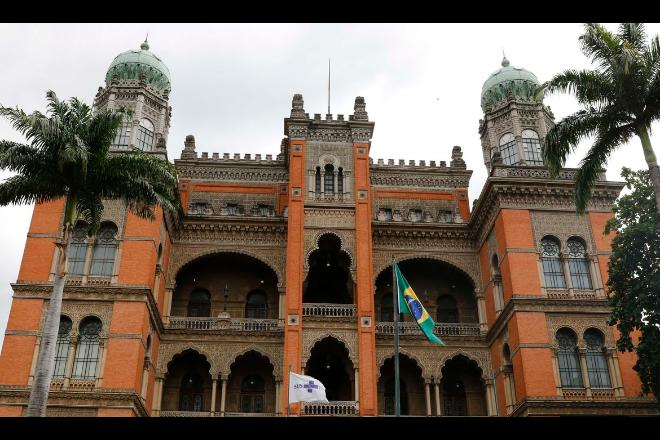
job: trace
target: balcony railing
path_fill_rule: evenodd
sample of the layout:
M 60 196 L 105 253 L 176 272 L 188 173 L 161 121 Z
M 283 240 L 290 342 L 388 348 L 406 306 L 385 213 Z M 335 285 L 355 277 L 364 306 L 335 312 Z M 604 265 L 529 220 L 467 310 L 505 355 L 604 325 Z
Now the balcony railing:
M 224 417 L 274 417 L 277 415 L 274 413 L 260 413 L 252 412 L 254 413 L 238 412 L 226 412 Z M 221 415 L 219 413 L 215 415 L 217 416 Z
M 229 330 L 250 332 L 255 331 L 283 331 L 283 320 L 273 319 L 228 318 L 200 317 L 170 317 L 168 329 L 212 330 Z
M 480 324 L 476 323 L 437 323 L 434 330 L 434 334 L 441 336 L 480 336 Z M 422 335 L 422 332 L 417 323 L 403 322 L 399 322 L 399 335 Z M 376 325 L 376 334 L 394 335 L 394 322 L 378 322 Z
M 321 303 L 303 303 L 303 316 L 339 318 L 351 318 L 356 316 L 356 305 L 352 304 L 343 304 Z
M 306 416 L 358 416 L 358 406 L 356 401 L 332 401 L 328 403 L 303 403 L 301 415 Z
M 211 417 L 211 413 L 208 411 L 160 411 L 160 417 Z

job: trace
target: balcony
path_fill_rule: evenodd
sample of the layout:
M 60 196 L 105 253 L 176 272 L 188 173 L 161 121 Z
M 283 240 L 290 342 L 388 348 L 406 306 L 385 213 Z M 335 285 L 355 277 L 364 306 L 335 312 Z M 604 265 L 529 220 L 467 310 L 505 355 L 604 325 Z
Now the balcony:
M 330 318 L 355 318 L 357 307 L 353 304 L 343 304 L 321 303 L 304 303 L 302 313 L 303 317 Z
M 438 336 L 465 336 L 476 337 L 480 336 L 480 324 L 476 323 L 443 323 L 445 324 L 436 323 L 434 333 Z M 417 323 L 401 322 L 399 325 L 399 335 L 421 335 L 423 334 Z M 393 335 L 394 333 L 394 322 L 378 322 L 376 325 L 376 334 Z
M 277 319 L 261 319 L 239 318 L 194 317 L 171 317 L 167 329 L 180 329 L 206 331 L 219 330 L 225 330 L 243 332 L 282 332 L 284 328 L 283 320 Z
M 303 403 L 301 414 L 303 416 L 359 416 L 358 405 L 356 401 L 332 401 L 328 403 Z
M 263 413 L 253 412 L 249 413 L 245 412 L 226 412 L 224 417 L 274 417 L 277 415 L 274 413 Z M 220 414 L 216 414 L 217 417 Z
M 207 411 L 160 411 L 160 417 L 211 417 L 211 413 Z

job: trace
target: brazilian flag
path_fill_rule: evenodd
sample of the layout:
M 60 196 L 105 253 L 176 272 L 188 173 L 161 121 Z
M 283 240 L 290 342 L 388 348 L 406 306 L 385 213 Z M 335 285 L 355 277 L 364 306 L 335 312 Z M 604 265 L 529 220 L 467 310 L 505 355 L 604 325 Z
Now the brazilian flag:
M 429 341 L 441 345 L 445 345 L 445 343 L 432 333 L 436 325 L 419 300 L 411 287 L 401 272 L 396 262 L 394 265 L 398 289 L 399 305 L 399 312 L 413 316 L 417 322 L 420 328 Z

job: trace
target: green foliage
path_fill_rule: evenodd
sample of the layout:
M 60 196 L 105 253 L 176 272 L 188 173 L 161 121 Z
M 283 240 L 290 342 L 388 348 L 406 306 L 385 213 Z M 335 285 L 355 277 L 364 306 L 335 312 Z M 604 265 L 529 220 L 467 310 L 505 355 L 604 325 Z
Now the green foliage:
M 574 151 L 580 141 L 593 136 L 595 140 L 587 155 L 581 160 L 576 178 L 576 204 L 579 212 L 583 213 L 591 196 L 591 191 L 602 169 L 606 167 L 610 154 L 621 145 L 626 143 L 635 135 L 643 136 L 654 121 L 660 120 L 660 41 L 656 35 L 647 46 L 643 23 L 623 23 L 615 35 L 600 24 L 585 24 L 584 34 L 579 38 L 582 51 L 596 66 L 595 70 L 567 70 L 556 75 L 537 89 L 537 94 L 563 92 L 574 94 L 582 109 L 559 122 L 549 130 L 543 145 L 543 156 L 552 174 L 556 176 L 565 163 L 568 155 Z M 643 148 L 652 151 L 650 142 Z
M 67 217 L 65 222 L 74 223 L 75 213 L 89 225 L 89 233 L 93 234 L 98 229 L 103 210 L 102 199 L 124 199 L 131 211 L 141 217 L 153 219 L 155 208 L 158 204 L 178 217 L 180 212 L 176 169 L 168 161 L 159 159 L 138 150 L 109 154 L 109 148 L 125 114 L 121 111 L 94 111 L 75 97 L 66 102 L 59 101 L 54 92 L 49 91 L 47 95 L 48 105 L 47 116 L 37 111 L 29 115 L 19 109 L 0 107 L 0 115 L 7 117 L 15 129 L 26 137 L 28 144 L 0 141 L 0 168 L 17 173 L 0 184 L 0 206 L 23 203 L 44 202 L 66 197 L 67 203 Z
M 647 171 L 633 171 L 624 167 L 622 174 L 632 192 L 620 198 L 615 205 L 614 210 L 616 216 L 606 224 L 605 234 L 615 230 L 616 235 L 612 242 L 612 254 L 610 258 L 608 287 L 611 293 L 610 302 L 613 308 L 609 324 L 616 325 L 621 334 L 616 347 L 621 351 L 635 351 L 639 359 L 633 368 L 639 375 L 642 382 L 644 393 L 653 393 L 660 402 L 660 217 L 655 208 L 654 191 Z M 641 334 L 638 342 L 632 332 Z

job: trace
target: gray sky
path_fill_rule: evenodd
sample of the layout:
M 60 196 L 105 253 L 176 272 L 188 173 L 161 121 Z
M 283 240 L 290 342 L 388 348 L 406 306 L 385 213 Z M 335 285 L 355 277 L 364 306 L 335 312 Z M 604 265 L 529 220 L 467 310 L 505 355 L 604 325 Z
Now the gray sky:
M 148 31 L 151 49 L 170 68 L 172 83 L 170 105 L 174 108 L 168 143 L 169 159 L 179 158 L 186 134 L 195 134 L 198 152 L 278 154 L 283 132 L 283 118 L 289 115 L 293 93 L 303 93 L 307 113 L 327 113 L 327 57 L 332 59 L 332 114 L 352 115 L 355 96 L 364 96 L 370 120 L 376 122 L 370 157 L 378 159 L 450 160 L 452 146 L 461 145 L 468 168 L 474 171 L 469 190 L 470 201 L 478 197 L 486 178 L 477 128 L 482 112 L 479 104 L 482 84 L 500 65 L 503 50 L 513 66 L 527 68 L 543 82 L 566 68 L 592 68 L 579 49 L 578 36 L 583 32 L 580 24 L 177 24 L 0 24 L 0 60 L 0 105 L 18 106 L 28 113 L 35 110 L 45 111 L 45 92 L 52 88 L 62 100 L 75 96 L 91 104 L 112 59 L 124 50 L 137 49 Z M 10 283 L 16 281 L 32 211 L 32 206 L 0 207 L 0 244 L 0 346 L 4 335 L 12 294 Z M 638 138 L 612 156 L 607 173 L 609 180 L 620 180 L 620 167 L 646 168 Z M 578 109 L 575 99 L 568 95 L 554 95 L 545 100 L 558 120 Z M 5 119 L 0 120 L 0 139 L 24 141 Z M 586 142 L 569 158 L 568 166 L 576 166 L 590 144 Z M 648 35 L 660 34 L 660 24 L 647 25 Z M 660 136 L 656 133 L 651 137 L 659 154 Z M 9 176 L 0 172 L 0 180 Z

